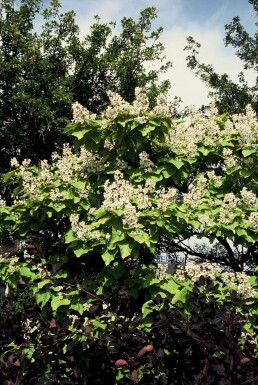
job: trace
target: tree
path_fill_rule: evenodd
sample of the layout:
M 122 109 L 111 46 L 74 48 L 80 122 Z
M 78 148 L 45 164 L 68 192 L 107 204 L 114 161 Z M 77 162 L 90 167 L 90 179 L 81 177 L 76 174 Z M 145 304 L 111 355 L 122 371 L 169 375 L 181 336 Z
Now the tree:
M 52 0 L 48 8 L 44 8 L 42 0 L 23 0 L 19 2 L 7 0 L 1 0 L 0 5 L 1 14 L 0 25 L 0 102 L 1 168 L 2 172 L 8 171 L 11 158 L 16 157 L 20 159 L 30 158 L 34 165 L 43 159 L 50 159 L 52 151 L 61 149 L 65 139 L 62 129 L 71 118 L 71 103 L 77 100 L 99 114 L 107 104 L 107 93 L 108 89 L 121 92 L 125 100 L 132 100 L 132 90 L 136 86 L 143 86 L 149 94 L 155 96 L 159 90 L 167 90 L 170 84 L 166 81 L 158 85 L 158 74 L 166 70 L 170 63 L 165 63 L 157 70 L 147 70 L 145 64 L 149 61 L 165 59 L 161 56 L 164 47 L 158 42 L 162 29 L 152 31 L 151 23 L 156 16 L 156 8 L 146 8 L 140 15 L 138 22 L 124 18 L 122 22 L 122 31 L 120 35 L 113 35 L 112 27 L 114 23 L 104 24 L 97 18 L 91 29 L 91 33 L 82 40 L 79 39 L 79 29 L 75 22 L 75 12 L 60 13 L 60 1 Z M 43 19 L 42 30 L 34 29 L 40 17 Z
M 190 384 L 198 377 L 200 383 L 224 380 L 232 382 L 254 380 L 257 376 L 257 276 L 250 277 L 242 271 L 247 261 L 257 265 L 258 189 L 256 160 L 258 155 L 258 123 L 254 113 L 249 106 L 245 114 L 235 116 L 232 121 L 225 115 L 220 115 L 213 109 L 208 117 L 193 110 L 187 120 L 171 119 L 171 108 L 166 104 L 164 94 L 157 97 L 157 105 L 150 109 L 148 99 L 142 89 L 136 89 L 136 99 L 130 104 L 117 94 L 109 91 L 110 104 L 99 119 L 78 103 L 73 104 L 73 122 L 66 127 L 66 133 L 75 139 L 75 150 L 66 144 L 61 154 L 53 153 L 52 162 L 42 161 L 39 167 L 30 164 L 29 160 L 14 164 L 15 169 L 4 177 L 15 185 L 15 201 L 9 206 L 0 200 L 0 224 L 14 235 L 18 233 L 25 247 L 13 256 L 3 256 L 0 260 L 0 277 L 10 301 L 3 296 L 3 312 L 0 318 L 4 335 L 0 357 L 0 377 L 15 382 L 22 376 L 21 384 L 58 382 L 62 384 L 79 380 L 90 383 L 106 381 L 109 385 L 135 383 L 166 384 L 170 381 L 181 383 L 185 377 Z M 179 250 L 187 248 L 187 241 L 194 235 L 216 241 L 223 247 L 225 258 L 222 263 L 235 272 L 223 273 L 216 267 L 203 264 L 172 276 L 156 269 L 157 243 L 165 237 L 173 242 Z M 17 310 L 8 311 L 9 302 L 20 304 Z M 27 290 L 25 299 L 17 288 L 20 285 Z M 20 311 L 23 322 L 16 322 Z M 238 248 L 238 254 L 234 256 L 233 247 Z M 11 316 L 16 321 L 9 324 Z
M 188 37 L 188 46 L 184 49 L 191 51 L 187 58 L 188 67 L 193 70 L 198 77 L 211 89 L 210 96 L 214 98 L 220 113 L 227 113 L 231 114 L 244 112 L 246 105 L 251 104 L 253 109 L 257 112 L 258 111 L 257 102 L 257 84 L 251 87 L 247 83 L 242 72 L 239 75 L 239 84 L 232 81 L 227 74 L 219 75 L 210 64 L 208 65 L 198 61 L 197 56 L 199 52 L 200 44 L 191 37 Z M 226 46 L 230 45 L 237 49 L 236 54 L 243 62 L 243 68 L 257 70 L 257 57 L 256 53 L 257 49 L 257 33 L 252 38 L 240 23 L 240 17 L 234 17 L 231 23 L 227 24 L 225 27 L 226 31 L 225 44 Z M 257 0 L 249 0 L 249 3 L 253 5 L 255 13 L 257 13 Z

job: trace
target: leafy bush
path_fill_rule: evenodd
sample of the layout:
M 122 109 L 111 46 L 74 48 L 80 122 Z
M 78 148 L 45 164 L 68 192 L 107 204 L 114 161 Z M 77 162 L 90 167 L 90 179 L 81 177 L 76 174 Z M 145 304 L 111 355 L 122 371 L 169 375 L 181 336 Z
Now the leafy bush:
M 0 354 L 2 380 L 9 384 L 131 384 L 224 384 L 255 383 L 257 376 L 257 276 L 253 268 L 257 257 L 257 180 L 256 159 L 258 152 L 257 120 L 249 108 L 245 116 L 218 116 L 212 108 L 209 118 L 194 111 L 186 121 L 174 120 L 163 96 L 158 97 L 157 106 L 149 110 L 147 96 L 137 88 L 135 101 L 130 105 L 117 94 L 109 93 L 111 104 L 99 120 L 77 103 L 73 106 L 75 118 L 65 131 L 75 138 L 75 150 L 65 145 L 62 154 L 53 153 L 51 164 L 42 160 L 40 167 L 32 166 L 26 158 L 21 165 L 13 158 L 15 169 L 4 177 L 16 185 L 11 206 L 0 200 L 0 223 L 3 230 L 13 237 L 19 235 L 22 249 L 15 255 L 3 255 L 0 260 L 0 278 L 7 297 L 2 300 L 0 320 L 3 335 Z M 165 237 L 172 242 L 177 253 L 182 250 L 198 257 L 205 255 L 188 247 L 187 242 L 195 236 L 217 242 L 224 251 L 218 254 L 218 262 L 232 272 L 205 269 L 205 264 L 196 266 L 195 274 L 189 267 L 183 277 L 179 271 L 173 276 L 159 270 L 156 262 L 158 245 Z M 216 260 L 216 254 L 208 251 L 207 260 Z M 26 287 L 26 303 L 23 292 Z M 241 271 L 249 268 L 248 274 Z

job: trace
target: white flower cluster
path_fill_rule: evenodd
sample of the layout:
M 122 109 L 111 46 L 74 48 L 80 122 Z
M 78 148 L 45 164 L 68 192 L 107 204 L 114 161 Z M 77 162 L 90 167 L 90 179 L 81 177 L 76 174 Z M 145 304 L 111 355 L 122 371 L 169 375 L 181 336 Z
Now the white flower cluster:
M 76 123 L 83 123 L 87 120 L 93 120 L 97 117 L 96 116 L 95 114 L 91 114 L 88 110 L 79 103 L 78 102 L 74 102 L 76 103 L 72 104 L 73 118 L 73 122 Z
M 62 193 L 58 188 L 52 188 L 49 193 L 50 197 L 53 202 L 63 201 L 65 200 L 65 196 Z
M 258 212 L 251 212 L 250 216 L 249 214 L 248 220 L 251 225 L 254 229 L 258 230 Z
M 20 167 L 20 165 L 17 159 L 17 157 L 16 159 L 15 157 L 11 159 L 10 164 L 11 167 L 16 168 Z
M 224 162 L 227 169 L 229 169 L 235 167 L 237 164 L 237 159 L 235 155 L 234 157 L 232 150 L 228 148 L 224 148 L 223 151 Z
M 217 274 L 221 273 L 221 269 L 219 265 L 212 263 L 204 262 L 200 264 L 192 264 L 186 265 L 184 269 L 185 269 L 186 274 L 190 277 L 193 282 L 198 281 L 201 276 L 210 277 L 211 279 L 215 279 L 217 275 Z
M 213 169 L 212 171 L 208 171 L 207 174 L 209 180 L 211 181 L 220 182 L 222 178 L 220 175 L 216 175 Z
M 137 87 L 135 90 L 135 94 L 136 98 L 134 102 L 133 103 L 133 112 L 139 116 L 143 115 L 148 109 L 149 105 L 149 101 L 146 95 L 141 88 Z
M 75 321 L 80 319 L 77 315 L 73 314 L 69 314 L 68 317 L 71 321 L 71 325 L 74 326 L 74 323 L 77 322 Z
M 114 182 L 110 183 L 107 179 L 104 185 L 104 200 L 102 204 L 102 207 L 108 210 L 114 210 L 123 209 L 131 204 L 131 200 L 134 198 L 135 194 L 134 188 L 129 181 L 124 179 L 122 173 L 117 169 L 114 175 Z
M 132 106 L 127 102 L 118 94 L 114 92 L 108 90 L 107 94 L 109 98 L 111 105 L 107 107 L 102 116 L 103 120 L 108 120 L 113 118 L 117 116 L 119 112 L 123 111 L 124 110 L 128 111 L 129 113 L 133 113 L 132 110 Z
M 193 107 L 190 110 L 190 115 L 184 120 L 180 120 L 172 129 L 169 134 L 168 138 L 171 145 L 173 149 L 178 155 L 193 156 L 197 153 L 198 144 L 201 143 L 207 146 L 212 146 L 217 139 L 219 138 L 221 131 L 219 126 L 215 120 L 215 118 L 211 118 L 204 117 L 197 111 Z
M 238 205 L 240 201 L 240 199 L 236 197 L 233 193 L 228 193 L 227 195 L 226 193 L 221 204 L 221 209 L 220 213 L 219 218 L 220 223 L 225 224 L 230 224 L 232 221 L 234 217 L 234 209 L 237 208 Z
M 255 194 L 251 191 L 247 190 L 247 189 L 245 186 L 241 191 L 241 197 L 244 204 L 251 207 L 255 205 L 257 205 L 257 199 L 256 194 Z
M 1 194 L 0 197 L 0 208 L 3 207 L 7 206 L 6 205 L 6 204 L 5 200 L 1 198 Z
M 191 156 L 196 154 L 197 148 L 197 143 L 202 140 L 202 131 L 193 130 L 193 127 L 186 122 L 179 122 L 169 134 L 169 141 L 171 144 L 172 148 L 178 155 L 182 155 Z
M 148 121 L 148 117 L 146 114 L 148 111 L 149 105 L 149 101 L 147 96 L 145 92 L 138 86 L 135 90 L 135 98 L 134 103 L 130 104 L 123 99 L 120 95 L 114 92 L 110 91 L 107 92 L 111 105 L 107 107 L 102 116 L 104 120 L 108 120 L 116 117 L 120 111 L 124 111 L 130 114 L 135 116 L 135 120 L 142 124 L 146 123 Z M 171 107 L 166 103 L 165 95 L 159 94 L 156 101 L 156 106 L 150 111 L 150 115 L 156 115 L 164 117 L 171 117 L 172 113 Z
M 223 281 L 226 285 L 232 289 L 237 291 L 240 295 L 241 297 L 246 298 L 254 297 L 256 294 L 256 292 L 248 282 L 248 276 L 243 272 L 235 272 L 237 273 L 229 272 L 224 272 L 222 273 Z
M 257 120 L 256 115 L 251 106 L 247 105 L 246 109 L 246 113 L 244 114 L 233 115 L 232 120 L 233 118 L 233 127 L 231 127 L 232 130 L 240 135 L 240 140 L 242 144 L 246 147 L 250 148 L 257 145 L 258 143 L 258 124 Z
M 117 169 L 114 175 L 114 181 L 107 180 L 104 184 L 104 190 L 102 207 L 106 210 L 123 210 L 123 224 L 137 229 L 138 225 L 138 220 L 140 213 L 144 210 L 149 210 L 153 209 L 153 199 L 157 200 L 156 207 L 162 211 L 166 210 L 172 202 L 175 202 L 177 195 L 177 190 L 173 188 L 167 188 L 169 189 L 161 188 L 155 190 L 155 183 L 151 180 L 147 180 L 144 186 L 141 185 L 133 186 L 131 182 L 124 179 L 123 174 Z
M 8 266 L 8 272 L 10 272 L 12 274 L 19 270 L 19 266 L 18 261 L 19 263 L 19 258 L 17 257 L 12 256 L 12 258 L 9 257 L 11 256 L 7 253 L 3 254 L 0 254 L 0 264 L 4 264 L 4 265 Z
M 92 240 L 96 240 L 100 241 L 102 238 L 101 234 L 98 230 L 94 230 L 91 226 L 84 221 L 80 221 L 79 214 L 71 214 L 70 217 L 70 221 L 72 230 L 77 236 L 80 240 L 85 241 Z
M 146 186 L 145 188 L 141 186 L 134 187 L 129 181 L 124 179 L 120 170 L 116 170 L 114 177 L 114 182 L 106 181 L 104 185 L 104 195 L 103 193 L 104 200 L 102 204 L 102 207 L 107 210 L 124 210 L 123 219 L 123 224 L 137 229 L 138 225 L 138 218 L 141 210 L 151 207 L 151 205 L 148 194 L 150 186 Z
M 163 263 L 159 263 L 155 272 L 157 278 L 161 280 L 166 279 L 167 277 L 167 264 Z
M 216 224 L 215 223 L 211 218 L 212 217 L 206 214 L 202 214 L 200 215 L 199 215 L 198 219 L 203 226 L 208 227 L 212 227 Z
M 218 264 L 206 262 L 201 263 L 191 264 L 184 266 L 178 267 L 174 277 L 178 281 L 184 281 L 187 275 L 193 282 L 197 282 L 201 276 L 209 277 L 213 280 L 220 277 L 225 285 L 231 289 L 236 291 L 240 297 L 245 298 L 250 298 L 255 296 L 256 292 L 248 282 L 249 277 L 246 273 L 242 272 L 223 272 L 221 268 Z
M 179 155 L 191 156 L 195 156 L 199 145 L 212 146 L 221 140 L 227 140 L 231 138 L 233 133 L 239 135 L 240 143 L 247 148 L 252 148 L 258 144 L 258 124 L 255 113 L 250 106 L 246 107 L 246 114 L 233 115 L 232 120 L 228 119 L 225 123 L 224 128 L 221 128 L 215 114 L 216 111 L 213 107 L 209 116 L 204 116 L 193 108 L 189 108 L 189 116 L 184 120 L 177 121 L 176 125 L 170 131 L 168 138 L 174 151 Z M 237 165 L 237 157 L 233 155 L 232 149 L 227 148 L 223 148 L 223 155 L 225 158 L 225 164 L 227 168 L 231 168 Z
M 145 172 L 151 172 L 154 167 L 154 163 L 150 160 L 149 155 L 148 156 L 147 152 L 144 151 L 139 154 L 139 163 L 140 167 L 144 169 Z
M 160 115 L 164 117 L 171 117 L 173 113 L 172 107 L 167 104 L 166 98 L 164 94 L 159 94 L 157 97 L 156 102 L 156 106 L 152 109 L 151 114 L 156 115 Z
M 40 275 L 42 278 L 49 277 L 51 276 L 51 272 L 47 270 L 46 266 L 41 264 L 42 263 L 38 263 L 37 265 L 37 269 L 40 274 Z
M 25 190 L 29 193 L 31 198 L 34 199 L 36 199 L 39 195 L 39 186 L 38 182 L 39 182 L 37 178 L 32 171 L 28 169 L 23 165 L 20 167 L 20 171 L 21 173 L 23 186 Z
M 250 343 L 257 346 L 258 341 L 258 337 L 256 333 L 250 330 L 248 331 L 243 331 L 241 334 L 242 339 L 243 337 L 243 341 L 246 341 L 248 339 Z
M 162 187 L 157 190 L 156 195 L 158 202 L 158 206 L 161 211 L 166 211 L 170 205 L 170 204 L 175 202 L 178 193 L 177 189 L 173 188 L 170 188 L 166 189 Z
M 196 185 L 192 187 L 188 193 L 184 195 L 183 202 L 184 200 L 184 204 L 194 207 L 198 206 L 202 201 L 205 194 L 207 190 L 208 183 L 208 179 L 203 175 L 200 175 L 196 180 Z
M 86 169 L 89 172 L 97 172 L 103 170 L 104 167 L 102 166 L 94 153 L 89 151 L 84 147 L 86 146 L 82 146 L 80 149 L 80 155 L 78 158 L 78 160 L 81 164 L 82 168 Z
M 59 174 L 64 182 L 75 182 L 77 179 L 76 174 L 81 172 L 81 166 L 79 162 L 78 163 L 78 158 L 74 156 L 70 147 L 68 144 L 64 144 L 62 156 L 57 155 L 55 161 L 55 165 L 57 169 L 59 172 Z
M 224 195 L 223 202 L 223 206 L 228 210 L 230 210 L 236 208 L 240 200 L 232 193 L 228 193 Z
M 114 144 L 112 143 L 107 139 L 105 139 L 104 144 L 104 148 L 110 150 L 114 148 Z
M 24 331 L 23 338 L 27 339 L 31 339 L 31 334 L 38 330 L 38 327 L 36 325 L 33 327 L 31 326 L 32 320 L 31 320 L 27 318 L 23 323 L 23 333 Z
M 41 170 L 40 177 L 41 181 L 49 183 L 52 181 L 51 165 L 49 164 L 47 160 L 44 160 L 40 162 L 40 166 Z
M 65 194 L 57 187 L 53 184 L 54 180 L 61 182 L 61 185 L 66 184 L 64 185 L 77 182 L 79 176 L 83 179 L 85 175 L 91 172 L 98 172 L 104 169 L 108 166 L 108 163 L 102 165 L 100 161 L 94 153 L 86 150 L 86 149 L 83 145 L 80 149 L 80 154 L 75 155 L 69 145 L 65 144 L 63 147 L 63 151 L 61 155 L 57 154 L 56 152 L 52 154 L 52 164 L 50 164 L 45 160 L 41 161 L 40 166 L 36 174 L 32 168 L 28 168 L 29 160 L 25 160 L 20 167 L 21 176 L 24 189 L 29 193 L 31 199 L 38 199 L 43 197 L 41 189 L 44 187 L 48 187 L 50 192 L 49 195 L 52 201 L 56 202 L 67 199 L 67 194 Z M 84 189 L 78 189 L 77 193 L 82 198 L 88 197 L 88 190 L 86 186 Z
M 116 162 L 116 166 L 118 170 L 129 169 L 131 169 L 131 165 L 130 167 L 127 162 L 122 159 L 117 159 Z

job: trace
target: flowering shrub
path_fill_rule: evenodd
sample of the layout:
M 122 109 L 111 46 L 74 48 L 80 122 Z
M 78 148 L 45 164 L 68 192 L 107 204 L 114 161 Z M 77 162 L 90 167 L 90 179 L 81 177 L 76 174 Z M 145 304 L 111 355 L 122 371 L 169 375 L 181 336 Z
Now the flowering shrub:
M 257 355 L 255 335 L 257 315 L 257 279 L 255 273 L 249 279 L 241 270 L 248 264 L 256 264 L 257 226 L 257 181 L 256 158 L 258 154 L 258 124 L 252 111 L 248 108 L 246 114 L 232 117 L 220 116 L 211 107 L 210 116 L 203 116 L 193 109 L 186 120 L 172 120 L 172 112 L 162 96 L 158 97 L 156 107 L 149 111 L 147 97 L 137 88 L 134 104 L 125 103 L 120 96 L 110 92 L 111 105 L 99 120 L 76 102 L 73 107 L 73 122 L 66 127 L 65 132 L 75 138 L 74 150 L 66 144 L 61 154 L 53 153 L 52 162 L 44 161 L 37 167 L 31 165 L 28 159 L 19 164 L 14 158 L 11 163 L 15 169 L 4 178 L 16 185 L 11 206 L 0 200 L 0 230 L 7 231 L 14 237 L 18 234 L 23 244 L 16 256 L 4 255 L 0 261 L 0 278 L 9 297 L 3 296 L 0 319 L 3 325 L 4 335 L 0 357 L 2 378 L 12 384 L 18 381 L 22 384 L 86 383 L 93 384 L 98 381 L 113 384 L 137 383 L 162 384 L 194 380 L 195 376 L 205 383 L 232 376 L 232 384 L 245 378 L 254 378 Z M 156 248 L 163 236 L 183 247 L 193 235 L 219 243 L 224 249 L 226 262 L 238 275 L 203 268 L 199 272 L 188 267 L 185 276 L 158 275 L 156 263 Z M 214 343 L 219 326 L 216 320 L 220 311 L 225 313 L 225 324 L 231 334 L 236 324 L 237 332 L 234 345 L 238 357 L 232 358 L 222 342 L 205 356 L 206 345 L 181 325 L 187 318 L 189 326 L 193 320 L 191 302 L 192 294 L 199 307 L 203 300 L 208 307 L 213 304 L 205 325 L 208 340 L 211 329 L 210 345 Z M 181 363 L 193 359 L 198 343 L 202 348 L 202 362 L 198 363 L 196 369 L 172 373 L 166 366 L 189 344 L 190 349 Z M 219 352 L 235 365 L 220 370 L 204 363 Z M 20 305 L 15 312 L 15 327 L 10 331 L 4 324 L 12 315 L 9 305 L 18 301 Z M 215 285 L 209 292 L 205 278 L 195 291 L 198 279 L 210 275 Z M 21 294 L 25 285 L 30 299 L 30 313 Z M 165 329 L 164 322 L 170 323 L 174 315 L 178 323 L 170 330 Z M 241 361 L 247 355 L 251 362 L 247 370 L 243 369 Z M 172 346 L 177 333 L 184 333 L 183 341 Z M 165 333 L 163 343 L 157 340 L 154 333 L 160 326 L 159 339 Z M 242 332 L 248 335 L 249 346 L 244 343 Z M 239 378 L 230 373 L 239 367 Z M 152 299 L 160 297 L 160 306 Z M 238 309 L 230 311 L 230 302 Z M 165 308 L 165 318 L 158 312 Z M 189 335 L 194 341 L 194 349 L 189 341 Z M 103 380 L 103 372 L 111 378 Z M 247 312 L 245 317 L 240 310 L 245 308 Z M 239 253 L 234 254 L 233 245 Z M 158 374 L 161 366 L 162 376 Z

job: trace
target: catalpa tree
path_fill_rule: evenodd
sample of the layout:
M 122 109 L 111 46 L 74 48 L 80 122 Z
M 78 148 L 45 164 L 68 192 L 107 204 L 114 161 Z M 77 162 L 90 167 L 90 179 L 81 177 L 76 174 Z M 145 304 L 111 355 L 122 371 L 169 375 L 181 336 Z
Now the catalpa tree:
M 177 120 L 171 118 L 172 113 L 163 96 L 158 97 L 156 107 L 149 111 L 147 98 L 141 90 L 137 88 L 135 101 L 131 105 L 116 94 L 109 92 L 111 104 L 99 119 L 76 102 L 73 106 L 74 121 L 66 127 L 66 133 L 75 138 L 75 153 L 68 145 L 64 146 L 62 154 L 53 153 L 51 163 L 43 160 L 39 168 L 30 165 L 30 161 L 25 159 L 20 166 L 14 158 L 11 164 L 17 169 L 6 175 L 6 179 L 15 178 L 18 184 L 13 206 L 9 209 L 2 200 L 2 216 L 4 223 L 6 214 L 8 219 L 10 211 L 15 218 L 16 230 L 22 237 L 31 238 L 48 236 L 48 242 L 60 242 L 78 257 L 97 250 L 104 264 L 110 266 L 117 258 L 140 257 L 143 251 L 154 258 L 157 246 L 169 242 L 174 251 L 220 263 L 236 271 L 240 271 L 248 264 L 255 264 L 257 257 L 257 229 L 258 225 L 257 202 L 257 177 L 256 160 L 258 144 L 257 121 L 254 112 L 248 107 L 245 114 L 230 116 L 219 115 L 212 106 L 207 117 L 192 109 L 187 119 Z M 185 242 L 194 236 L 213 242 L 215 250 L 194 249 Z
M 4 283 L 7 297 L 20 284 L 26 284 L 31 296 L 39 307 L 31 323 L 25 322 L 22 331 L 24 342 L 17 338 L 15 348 L 29 365 L 46 351 L 45 357 L 50 357 L 57 342 L 60 351 L 73 366 L 75 350 L 80 349 L 81 368 L 89 366 L 89 354 L 94 358 L 92 341 L 100 341 L 104 332 L 105 338 L 118 326 L 129 325 L 132 319 L 136 319 L 138 333 L 144 329 L 148 336 L 139 338 L 141 348 L 146 343 L 144 354 L 139 354 L 139 360 L 154 349 L 147 344 L 153 341 L 151 313 L 162 308 L 161 299 L 172 296 L 169 307 L 185 302 L 186 312 L 192 285 L 190 277 L 195 281 L 205 274 L 217 279 L 222 271 L 210 271 L 205 264 L 201 272 L 188 269 L 183 278 L 180 272 L 173 276 L 157 271 L 156 260 L 163 243 L 169 242 L 174 253 L 182 253 L 222 264 L 239 274 L 224 273 L 224 284 L 220 280 L 216 288 L 220 288 L 219 301 L 228 301 L 227 293 L 238 291 L 241 299 L 256 297 L 257 279 L 240 272 L 246 267 L 257 264 L 258 218 L 257 181 L 258 125 L 254 112 L 248 107 L 245 114 L 231 116 L 219 115 L 213 106 L 205 117 L 193 108 L 186 119 L 172 119 L 173 114 L 163 95 L 158 96 L 155 108 L 150 109 L 148 99 L 141 89 L 136 89 L 136 100 L 131 104 L 109 91 L 110 105 L 99 118 L 77 103 L 73 104 L 73 122 L 66 127 L 65 132 L 75 138 L 74 149 L 65 144 L 61 154 L 53 153 L 51 162 L 42 161 L 39 167 L 32 166 L 27 158 L 20 164 L 12 158 L 13 171 L 4 176 L 16 186 L 13 195 L 13 204 L 8 207 L 2 199 L 0 212 L 2 230 L 20 238 L 24 246 L 14 257 L 2 256 L 1 261 L 1 279 Z M 136 384 L 140 361 L 120 359 L 117 355 L 116 368 L 126 367 L 132 380 Z M 53 342 L 48 331 L 37 331 L 43 320 L 51 328 L 57 328 L 57 322 L 62 323 Z M 193 236 L 210 241 L 215 245 L 208 250 L 192 246 Z M 55 368 L 54 356 L 52 361 L 37 368 L 40 372 L 44 366 Z M 249 314 L 257 314 L 256 303 L 252 298 L 249 303 L 254 304 Z M 240 333 L 234 344 L 243 343 Z M 114 354 L 114 341 L 107 344 Z M 38 338 L 32 339 L 36 329 Z M 160 299 L 152 302 L 157 294 Z M 250 336 L 253 329 L 249 322 Z

